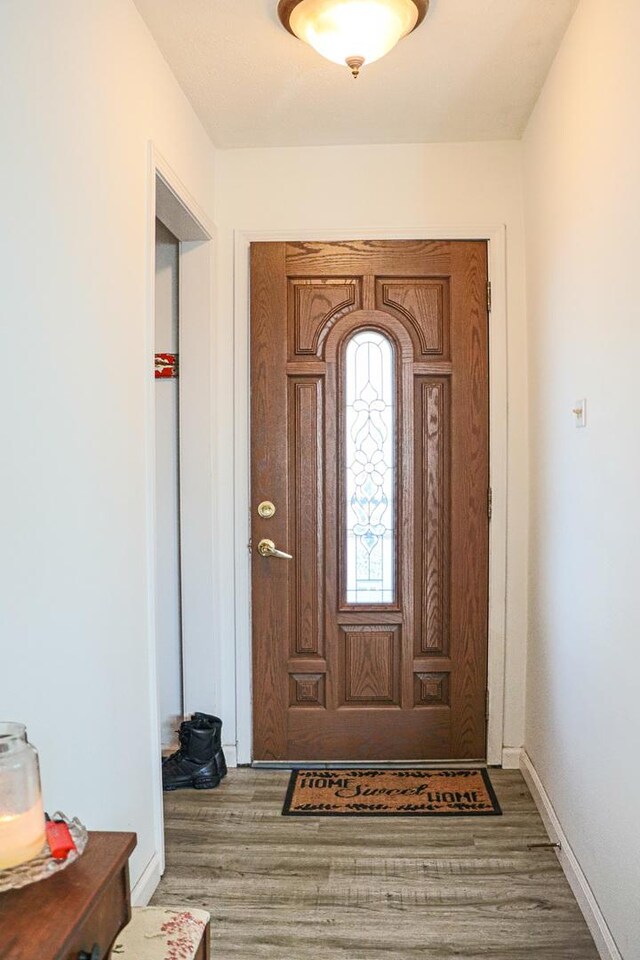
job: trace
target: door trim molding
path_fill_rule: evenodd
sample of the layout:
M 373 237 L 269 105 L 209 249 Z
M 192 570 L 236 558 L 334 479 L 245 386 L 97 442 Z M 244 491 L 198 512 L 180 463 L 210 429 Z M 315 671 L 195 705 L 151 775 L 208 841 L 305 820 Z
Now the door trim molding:
M 486 240 L 488 245 L 488 265 L 492 296 L 489 330 L 490 398 L 490 477 L 493 499 L 489 538 L 488 720 L 487 763 L 500 766 L 502 759 L 504 719 L 504 691 L 506 635 L 507 507 L 507 455 L 508 451 L 506 229 L 504 224 L 462 226 L 438 225 L 392 229 L 358 228 L 337 230 L 298 228 L 273 231 L 246 228 L 235 230 L 234 303 L 234 366 L 235 450 L 234 454 L 235 526 L 236 713 L 238 763 L 252 762 L 252 691 L 250 558 L 247 548 L 250 535 L 250 413 L 249 331 L 250 311 L 249 286 L 249 249 L 252 242 L 371 240 Z
M 214 414 L 210 400 L 212 376 L 209 343 L 213 312 L 213 288 L 215 228 L 189 191 L 153 143 L 149 140 L 147 147 L 146 279 L 145 351 L 140 375 L 145 385 L 146 543 L 147 581 L 147 645 L 149 661 L 150 730 L 153 771 L 153 824 L 155 852 L 133 892 L 141 903 L 149 896 L 164 870 L 164 823 L 161 766 L 161 747 L 155 601 L 156 597 L 156 386 L 153 361 L 155 346 L 155 223 L 157 215 L 180 241 L 179 270 L 182 368 L 196 367 L 196 374 L 189 378 L 185 407 L 181 411 L 180 470 L 187 473 L 188 487 L 195 487 L 199 494 L 186 519 L 191 534 L 186 552 L 181 546 L 181 562 L 188 578 L 195 569 L 195 589 L 187 600 L 189 623 L 203 621 L 199 627 L 186 633 L 183 607 L 183 642 L 185 709 L 189 709 L 195 693 L 193 676 L 203 673 L 199 651 L 203 630 L 208 648 L 214 625 L 211 575 L 211 566 L 203 552 L 213 556 L 213 515 L 211 494 L 201 495 L 211 484 L 211 423 Z M 181 408 L 184 385 L 184 380 L 180 387 Z

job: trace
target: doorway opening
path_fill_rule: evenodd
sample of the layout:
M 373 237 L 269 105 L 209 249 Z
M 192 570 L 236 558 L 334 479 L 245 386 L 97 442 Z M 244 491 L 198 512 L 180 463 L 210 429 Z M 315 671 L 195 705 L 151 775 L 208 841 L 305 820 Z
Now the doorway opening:
M 183 656 L 182 641 L 182 588 L 180 516 L 179 369 L 179 271 L 180 242 L 160 219 L 156 219 L 155 244 L 155 395 L 156 455 L 155 462 L 156 512 L 156 624 L 161 744 L 164 752 L 174 746 L 175 734 L 184 714 Z
M 159 716 L 163 746 L 172 746 L 171 734 L 184 715 L 199 710 L 212 712 L 216 704 L 213 598 L 213 533 L 211 369 L 212 230 L 184 188 L 165 166 L 154 171 L 153 305 L 152 336 L 155 363 L 153 388 L 154 498 L 153 520 L 155 647 Z
M 147 414 L 149 614 L 150 629 L 148 637 L 153 714 L 151 718 L 157 767 L 154 794 L 154 833 L 156 850 L 150 875 L 164 870 L 164 824 L 160 755 L 174 746 L 175 732 L 182 718 L 197 711 L 214 713 L 219 701 L 219 677 L 214 592 L 214 529 L 215 525 L 212 386 L 213 225 L 152 144 L 149 149 L 147 244 Z

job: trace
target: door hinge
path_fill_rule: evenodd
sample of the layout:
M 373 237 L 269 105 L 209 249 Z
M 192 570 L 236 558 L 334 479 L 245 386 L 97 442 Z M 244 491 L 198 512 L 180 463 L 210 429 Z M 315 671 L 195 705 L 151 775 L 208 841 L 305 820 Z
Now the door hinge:
M 485 720 L 487 721 L 489 720 L 490 706 L 490 696 L 489 691 L 487 688 L 485 698 Z
M 489 486 L 487 494 L 487 511 L 488 519 L 491 520 L 492 518 L 492 503 L 493 499 L 492 492 L 492 488 Z
M 490 281 L 487 284 L 487 309 L 490 313 L 492 309 L 492 285 Z

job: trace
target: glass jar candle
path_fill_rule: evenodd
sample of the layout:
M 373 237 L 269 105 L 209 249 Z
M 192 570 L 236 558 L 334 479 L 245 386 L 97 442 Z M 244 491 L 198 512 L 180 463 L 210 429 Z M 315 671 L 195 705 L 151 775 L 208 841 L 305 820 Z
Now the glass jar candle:
M 41 852 L 45 844 L 45 822 L 41 792 L 38 757 L 37 751 L 27 740 L 25 727 L 20 724 L 0 722 L 0 870 L 12 867 L 32 859 Z

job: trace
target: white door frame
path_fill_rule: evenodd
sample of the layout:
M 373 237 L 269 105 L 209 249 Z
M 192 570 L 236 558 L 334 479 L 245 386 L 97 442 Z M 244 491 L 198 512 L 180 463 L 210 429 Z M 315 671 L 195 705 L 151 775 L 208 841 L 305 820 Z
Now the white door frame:
M 235 554 L 237 751 L 239 763 L 250 763 L 252 759 L 252 707 L 251 598 L 250 558 L 247 548 L 250 535 L 250 349 L 249 249 L 252 242 L 316 241 L 417 239 L 428 240 L 487 240 L 489 277 L 492 287 L 492 305 L 489 328 L 490 392 L 490 481 L 493 494 L 493 506 L 490 530 L 489 587 L 487 762 L 492 765 L 502 765 L 504 714 L 504 691 L 506 639 L 507 489 L 507 440 L 508 434 L 506 226 L 493 224 L 464 226 L 436 225 L 393 230 L 364 228 L 346 230 L 296 229 L 272 231 L 245 229 L 235 231 L 235 296 L 234 301 L 235 359 L 235 521 L 236 537 Z
M 154 358 L 155 346 L 155 252 L 156 216 L 179 240 L 179 307 L 180 487 L 184 712 L 212 709 L 216 698 L 214 687 L 217 672 L 214 603 L 214 502 L 212 456 L 213 427 L 211 333 L 212 328 L 215 228 L 153 143 L 149 142 L 147 175 L 146 290 L 147 310 L 145 328 L 146 429 L 148 613 L 148 637 L 152 756 L 156 771 L 153 810 L 157 877 L 143 875 L 144 887 L 152 891 L 164 869 L 164 835 L 156 632 L 156 482 L 155 478 L 156 430 Z M 145 889 L 136 890 L 136 903 L 145 902 Z

